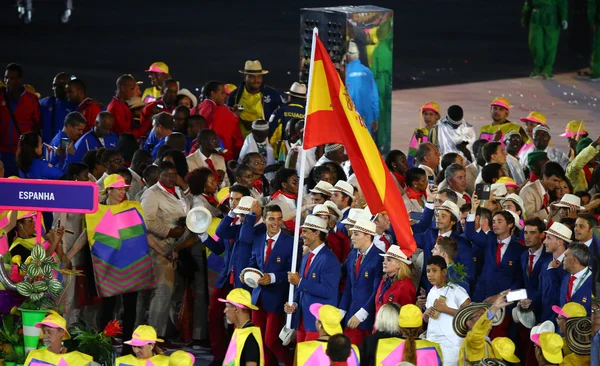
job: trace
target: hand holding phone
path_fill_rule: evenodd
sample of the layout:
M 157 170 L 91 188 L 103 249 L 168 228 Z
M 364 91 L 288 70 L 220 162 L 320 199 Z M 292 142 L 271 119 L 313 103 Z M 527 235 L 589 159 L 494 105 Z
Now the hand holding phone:
M 475 189 L 475 193 L 479 199 L 479 200 L 484 201 L 489 200 L 491 192 L 491 185 L 483 183 L 479 184 L 477 184 Z
M 506 301 L 509 302 L 524 300 L 528 298 L 526 289 L 519 289 L 517 290 L 513 290 L 509 292 L 506 296 Z

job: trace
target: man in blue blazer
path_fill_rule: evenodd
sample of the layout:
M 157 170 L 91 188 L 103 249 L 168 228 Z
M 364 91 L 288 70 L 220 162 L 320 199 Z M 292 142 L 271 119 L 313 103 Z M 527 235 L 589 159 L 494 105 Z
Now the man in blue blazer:
M 316 328 L 315 318 L 309 310 L 311 304 L 316 303 L 332 305 L 337 307 L 338 301 L 338 290 L 341 274 L 341 268 L 337 257 L 328 249 L 324 243 L 328 233 L 327 221 L 313 215 L 308 215 L 302 227 L 302 239 L 309 252 L 303 256 L 299 273 L 288 273 L 288 280 L 292 285 L 296 286 L 293 304 L 284 304 L 284 311 L 289 314 L 294 314 L 292 327 L 298 329 L 296 338 L 298 343 L 317 339 L 319 334 Z
M 552 254 L 552 258 L 543 264 L 540 277 L 540 284 L 542 300 L 541 314 L 542 314 L 541 322 L 548 320 L 553 321 L 556 325 L 556 313 L 552 310 L 553 306 L 560 306 L 560 288 L 563 278 L 569 274 L 563 267 L 563 263 L 567 247 L 571 242 L 572 231 L 565 225 L 555 221 L 550 228 L 545 231 L 546 235 L 544 242 L 546 247 L 546 251 Z
M 250 250 L 244 247 L 240 249 L 236 247 L 241 226 L 241 221 L 237 219 L 235 212 L 240 204 L 249 206 L 246 212 L 250 213 L 251 203 L 246 203 L 248 199 L 252 200 L 251 193 L 247 187 L 236 185 L 231 187 L 229 200 L 232 211 L 224 218 L 216 229 L 216 233 L 219 239 L 215 240 L 206 233 L 200 235 L 202 242 L 214 253 L 221 256 L 224 252 L 223 266 L 215 282 L 215 291 L 210 295 L 209 316 L 210 342 L 215 364 L 219 364 L 224 359 L 228 342 L 227 334 L 224 325 L 224 315 L 225 303 L 217 301 L 220 298 L 225 298 L 231 289 L 235 287 L 242 287 L 242 283 L 231 274 L 232 267 L 240 271 L 245 267 L 250 256 Z M 246 256 L 246 263 L 242 263 L 242 255 L 233 256 L 236 250 Z
M 563 264 L 564 269 L 571 275 L 563 277 L 560 290 L 560 307 L 564 306 L 567 302 L 575 302 L 581 304 L 587 310 L 587 316 L 591 316 L 591 307 L 592 275 L 592 271 L 589 267 L 590 251 L 588 247 L 584 244 L 571 244 L 565 253 L 565 258 Z
M 375 319 L 375 298 L 383 273 L 382 265 L 383 261 L 382 251 L 373 245 L 373 238 L 377 235 L 376 224 L 367 219 L 358 219 L 355 224 L 350 230 L 353 248 L 343 265 L 347 274 L 347 281 L 338 308 L 345 314 L 345 319 L 342 324 L 346 324 L 344 332 L 350 339 L 352 344 L 360 345 L 365 337 L 372 333 Z
M 340 179 L 334 186 L 331 190 L 332 194 L 331 201 L 333 201 L 341 212 L 342 216 L 336 225 L 338 232 L 348 235 L 347 228 L 341 222 L 347 219 L 349 214 L 350 208 L 352 204 L 354 196 L 354 187 L 349 183 Z
M 287 280 L 287 273 L 291 271 L 293 256 L 293 237 L 281 231 L 283 223 L 283 215 L 281 209 L 278 205 L 270 205 L 265 208 L 265 218 L 266 230 L 255 230 L 244 225 L 241 230 L 240 241 L 243 245 L 250 245 L 252 249 L 249 267 L 255 268 L 263 272 L 263 276 L 258 282 L 258 286 L 252 290 L 252 303 L 260 309 L 252 312 L 252 322 L 260 328 L 264 339 L 265 359 L 265 366 L 277 366 L 277 362 L 272 355 L 287 366 L 293 366 L 293 355 L 288 348 L 283 347 L 278 335 L 285 322 L 284 305 L 287 299 L 289 284 Z M 256 221 L 256 214 L 252 213 L 246 216 L 245 220 Z M 300 253 L 296 258 L 300 258 Z

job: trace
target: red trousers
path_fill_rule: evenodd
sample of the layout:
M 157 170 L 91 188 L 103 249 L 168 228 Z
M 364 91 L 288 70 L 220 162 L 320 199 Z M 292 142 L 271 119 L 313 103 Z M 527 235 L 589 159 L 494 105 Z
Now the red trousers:
M 357 328 L 353 329 L 346 327 L 344 330 L 344 334 L 349 337 L 351 343 L 357 346 L 361 345 L 365 337 L 373 333 L 372 330 L 362 330 Z
M 210 301 L 208 315 L 209 334 L 211 350 L 213 354 L 214 360 L 224 360 L 224 359 L 229 341 L 224 324 L 224 317 L 225 303 L 218 301 L 218 298 L 226 298 L 230 290 L 229 286 L 225 285 L 223 288 L 215 290 L 210 297 Z
M 297 343 L 315 340 L 319 338 L 319 334 L 318 332 L 306 331 L 304 325 L 304 320 L 303 317 L 300 321 L 300 323 L 297 331 L 296 338 Z
M 279 334 L 285 323 L 285 314 L 266 312 L 262 310 L 252 311 L 252 322 L 261 329 L 263 339 L 265 355 L 265 366 L 277 366 L 278 364 L 274 357 L 278 360 L 282 362 L 287 366 L 293 366 L 293 355 L 289 349 L 283 346 L 281 341 L 279 338 Z
M 489 335 L 490 339 L 492 340 L 498 337 L 509 337 L 509 328 L 513 322 L 512 316 L 512 312 L 510 310 L 506 310 L 505 312 L 505 316 L 503 322 L 497 326 L 493 327 Z

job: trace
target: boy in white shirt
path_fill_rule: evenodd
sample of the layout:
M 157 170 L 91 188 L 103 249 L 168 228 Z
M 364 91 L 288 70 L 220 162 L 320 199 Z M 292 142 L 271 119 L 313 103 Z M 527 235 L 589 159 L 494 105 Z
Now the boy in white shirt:
M 471 301 L 467 292 L 459 285 L 448 283 L 447 276 L 447 264 L 443 257 L 434 254 L 427 262 L 427 277 L 432 287 L 427 297 L 426 304 L 427 309 L 424 314 L 424 320 L 429 323 L 427 331 L 427 340 L 438 343 L 441 348 L 443 356 L 444 366 L 457 366 L 459 355 L 459 350 L 463 340 L 454 331 L 452 325 L 453 319 L 460 307 L 468 305 Z

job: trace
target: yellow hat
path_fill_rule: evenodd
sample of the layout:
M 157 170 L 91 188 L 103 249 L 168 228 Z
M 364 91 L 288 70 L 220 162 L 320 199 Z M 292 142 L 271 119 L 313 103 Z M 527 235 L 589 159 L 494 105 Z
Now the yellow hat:
M 35 218 L 37 214 L 37 212 L 35 211 L 18 211 L 17 214 L 17 220 L 19 220 L 29 218 Z
M 121 175 L 117 174 L 112 174 L 105 178 L 104 183 L 105 190 L 107 190 L 110 188 L 123 188 L 130 187 L 130 185 L 127 185 L 124 178 Z
M 242 288 L 238 288 L 231 290 L 225 299 L 219 298 L 218 301 L 222 302 L 229 303 L 237 307 L 244 309 L 258 310 L 258 307 L 252 304 L 250 292 Z
M 225 91 L 227 95 L 228 95 L 237 89 L 237 86 L 233 84 L 225 84 Z
M 571 121 L 567 124 L 565 129 L 565 133 L 564 133 L 559 136 L 564 137 L 571 138 L 575 138 L 579 135 L 583 137 L 588 135 L 588 133 L 583 122 L 583 121 L 582 121 L 575 120 Z
M 438 114 L 439 115 L 440 113 L 440 109 L 438 104 L 434 102 L 425 102 L 421 107 L 421 113 L 428 110 L 432 111 Z
M 502 107 L 506 109 L 510 109 L 510 103 L 508 99 L 501 97 L 496 97 L 490 104 L 490 106 L 497 106 Z
M 543 355 L 546 360 L 553 364 L 559 364 L 563 361 L 563 357 L 562 352 L 564 345 L 564 340 L 559 334 L 551 332 L 544 332 L 539 335 L 539 345 L 542 350 Z
M 44 326 L 53 328 L 62 329 L 65 333 L 62 339 L 67 340 L 71 338 L 71 337 L 66 327 L 66 321 L 64 318 L 54 311 L 51 311 L 43 320 L 35 325 L 35 327 L 40 329 Z
M 190 353 L 186 352 L 182 350 L 178 350 L 170 355 L 169 360 L 169 365 L 178 366 L 193 366 L 195 361 L 195 356 Z
M 561 308 L 555 305 L 551 308 L 555 313 L 564 317 L 568 319 L 574 317 L 583 317 L 587 316 L 587 312 L 585 308 L 580 304 L 576 302 L 568 302 Z
M 230 192 L 230 187 L 225 187 L 221 189 L 220 189 L 217 194 L 216 197 L 219 204 L 223 204 L 228 198 L 229 200 Z
M 512 340 L 506 337 L 496 337 L 492 342 L 492 346 L 496 355 L 501 357 L 504 360 L 513 363 L 517 363 L 521 360 L 515 355 L 515 351 L 516 347 Z
M 532 122 L 538 124 L 540 124 L 546 126 L 546 116 L 543 114 L 535 111 L 530 113 L 529 114 L 528 116 L 524 118 L 520 118 L 521 123 L 522 122 Z
M 341 313 L 339 309 L 331 305 L 325 305 L 318 303 L 314 303 L 310 305 L 309 309 L 311 313 L 315 318 L 321 322 L 325 331 L 329 335 L 333 335 L 343 333 L 341 322 L 343 318 Z
M 146 325 L 140 325 L 135 329 L 131 340 L 123 342 L 126 344 L 139 347 L 149 344 L 153 344 L 157 342 L 163 342 L 163 340 L 158 338 L 155 330 L 153 327 Z
M 160 73 L 169 74 L 169 67 L 163 62 L 154 62 L 149 68 L 148 70 L 145 70 L 145 72 L 151 72 Z
M 415 305 L 411 304 L 406 305 L 402 306 L 399 315 L 399 319 L 398 323 L 401 328 L 417 328 L 421 327 L 423 322 L 422 317 L 422 313 L 420 309 Z

